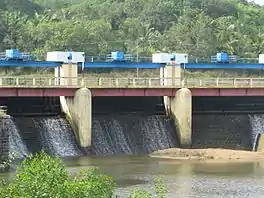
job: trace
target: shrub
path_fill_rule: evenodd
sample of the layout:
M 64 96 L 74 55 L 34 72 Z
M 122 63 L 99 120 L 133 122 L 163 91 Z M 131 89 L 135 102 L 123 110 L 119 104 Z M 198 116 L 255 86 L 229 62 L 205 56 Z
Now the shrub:
M 66 169 L 61 161 L 57 158 L 53 158 L 49 156 L 44 153 L 39 153 L 34 156 L 30 156 L 21 163 L 17 169 L 15 177 L 12 183 L 3 187 L 0 192 L 0 197 L 21 197 L 25 198 L 30 197 L 41 197 L 45 198 L 52 197 L 64 197 L 66 188 L 65 183 L 68 179 L 68 174 Z
M 104 175 L 100 174 L 99 169 L 97 168 L 92 168 L 81 172 L 72 181 L 68 182 L 67 183 L 67 188 L 68 192 L 67 194 L 69 198 L 73 197 L 96 198 L 110 198 L 113 196 L 114 192 L 116 186 L 111 177 Z
M 153 192 L 154 190 L 154 196 L 149 192 L 145 190 L 141 189 L 137 189 L 134 191 L 132 193 L 129 198 L 150 198 L 154 197 L 159 198 L 165 198 L 166 193 L 168 192 L 167 188 L 163 182 L 161 178 L 156 178 L 154 181 L 154 187 Z
M 57 158 L 54 158 L 42 152 L 24 160 L 19 166 L 16 172 L 15 178 L 12 183 L 8 184 L 2 184 L 3 186 L 0 190 L 0 197 L 13 198 L 18 197 L 29 198 L 33 197 L 38 198 L 49 198 L 53 197 L 60 198 L 89 198 L 99 198 L 103 197 L 104 198 L 111 197 L 113 194 L 115 186 L 113 180 L 109 177 L 100 174 L 98 169 L 94 169 L 88 170 L 78 175 L 79 179 L 77 177 L 73 178 L 70 178 L 66 169 L 61 160 Z
M 45 198 L 109 198 L 113 197 L 116 185 L 111 177 L 101 174 L 98 168 L 93 168 L 80 172 L 74 177 L 70 177 L 66 168 L 60 159 L 52 157 L 42 152 L 33 156 L 30 156 L 26 159 L 18 166 L 15 177 L 11 183 L 7 184 L 4 182 L 0 182 L 0 197 L 3 198 Z M 155 197 L 160 198 L 164 198 L 167 191 L 166 188 L 161 179 L 155 179 Z M 130 198 L 151 198 L 152 194 L 144 190 L 138 189 L 131 194 Z

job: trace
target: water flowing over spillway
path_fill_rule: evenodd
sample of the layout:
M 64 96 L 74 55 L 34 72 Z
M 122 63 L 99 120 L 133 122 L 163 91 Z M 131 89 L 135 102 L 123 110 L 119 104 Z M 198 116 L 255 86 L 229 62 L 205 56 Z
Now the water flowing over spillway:
M 75 156 L 82 155 L 82 153 L 79 149 L 72 130 L 69 124 L 66 119 L 59 117 L 48 117 L 46 118 L 34 118 L 34 120 L 37 130 L 40 131 L 40 136 L 43 149 L 48 152 L 54 155 L 62 157 L 67 156 Z
M 5 120 L 8 132 L 9 136 L 9 153 L 15 157 L 18 158 L 23 158 L 27 156 L 28 156 L 29 152 L 18 131 L 17 127 L 14 122 L 12 118 L 6 118 Z
M 124 154 L 128 155 L 135 154 L 143 154 L 150 153 L 156 150 L 169 148 L 174 147 L 178 147 L 176 133 L 174 129 L 172 124 L 171 119 L 166 116 L 154 115 L 123 115 L 114 114 L 110 115 L 101 115 L 93 117 L 93 137 L 92 146 L 93 152 L 97 155 L 120 155 Z
M 101 156 L 110 155 L 121 155 L 144 154 L 150 153 L 156 150 L 169 148 L 178 146 L 176 135 L 171 119 L 166 116 L 148 115 L 119 115 L 100 115 L 93 118 L 92 150 L 93 154 Z M 39 152 L 37 151 L 43 150 L 51 154 L 62 157 L 71 156 L 79 156 L 84 154 L 78 146 L 72 129 L 66 119 L 58 116 L 51 117 L 15 117 L 13 122 L 11 118 L 8 124 L 10 132 L 10 150 L 19 150 L 19 157 L 27 156 L 30 153 Z
M 22 144 L 32 153 L 37 152 L 43 150 L 53 155 L 59 156 L 61 157 L 82 155 L 82 153 L 79 149 L 72 130 L 68 123 L 66 119 L 58 116 L 51 117 L 18 117 L 14 118 L 14 123 L 10 123 L 10 126 L 12 126 L 12 133 L 10 133 L 10 139 L 18 141 L 19 140 L 17 137 L 19 134 Z
M 118 155 L 148 154 L 156 150 L 179 147 L 177 135 L 172 120 L 168 117 L 164 115 L 121 114 L 108 114 L 106 115 L 96 115 L 93 117 L 92 136 L 92 153 L 99 156 Z M 51 154 L 62 157 L 84 155 L 83 151 L 79 147 L 73 132 L 66 119 L 59 116 L 54 116 L 50 117 L 18 117 L 5 119 L 5 126 L 9 136 L 9 145 L 8 143 L 9 153 L 15 153 L 19 159 L 27 156 L 31 153 L 37 152 L 43 150 Z M 193 148 L 220 148 L 250 150 L 255 150 L 257 133 L 264 133 L 264 115 L 256 114 L 252 115 L 242 114 L 219 114 L 213 115 L 193 115 L 193 131 L 192 136 Z

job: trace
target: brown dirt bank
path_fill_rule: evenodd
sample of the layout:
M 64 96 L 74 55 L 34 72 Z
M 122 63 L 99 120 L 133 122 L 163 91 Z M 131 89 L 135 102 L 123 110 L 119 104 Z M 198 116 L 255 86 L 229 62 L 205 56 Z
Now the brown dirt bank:
M 264 159 L 264 152 L 260 152 L 242 151 L 237 150 L 217 149 L 188 149 L 170 148 L 172 149 L 168 149 L 156 151 L 150 154 L 150 157 L 163 158 L 169 159 L 190 160 L 221 160 L 233 160 L 252 161 L 258 159 Z

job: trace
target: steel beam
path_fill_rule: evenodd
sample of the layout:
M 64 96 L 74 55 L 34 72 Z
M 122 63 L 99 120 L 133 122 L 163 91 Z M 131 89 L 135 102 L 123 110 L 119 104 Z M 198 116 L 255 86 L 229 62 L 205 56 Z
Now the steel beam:
M 0 60 L 0 67 L 55 67 L 60 66 L 63 64 L 60 62 L 43 61 L 27 61 L 11 60 Z
M 236 64 L 232 63 L 228 64 L 210 63 L 182 63 L 181 66 L 181 68 L 190 69 L 264 69 L 264 64 Z
M 122 68 L 127 69 L 131 68 L 132 69 L 140 68 L 147 69 L 151 69 L 160 68 L 165 66 L 165 64 L 155 63 L 146 63 L 140 62 L 142 63 L 132 62 L 85 62 L 84 65 L 85 68 Z M 78 63 L 78 66 L 82 67 L 82 63 Z

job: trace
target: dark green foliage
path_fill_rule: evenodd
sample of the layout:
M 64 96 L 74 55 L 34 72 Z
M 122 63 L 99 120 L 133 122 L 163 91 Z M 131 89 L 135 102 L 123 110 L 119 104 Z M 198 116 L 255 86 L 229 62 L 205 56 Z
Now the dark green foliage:
M 170 51 L 185 52 L 199 57 L 208 58 L 220 50 L 224 50 L 242 57 L 257 57 L 259 53 L 264 53 L 264 8 L 243 0 L 129 0 L 123 1 L 117 0 L 33 0 L 5 0 L 0 3 L 0 32 L 0 51 L 9 48 L 16 48 L 36 54 L 39 59 L 44 59 L 46 51 L 71 49 L 85 51 L 87 55 L 105 55 L 114 50 L 122 50 L 136 54 L 137 48 L 140 55 L 149 55 L 156 51 Z

